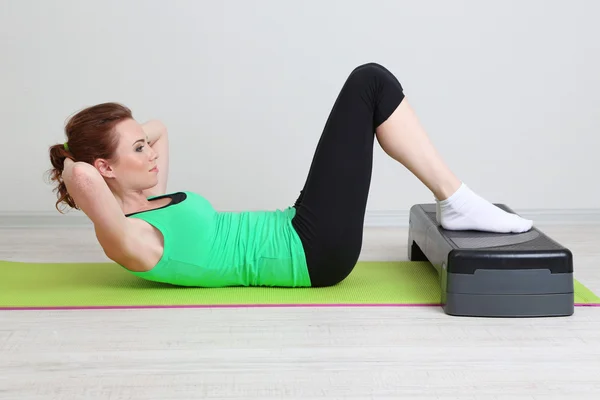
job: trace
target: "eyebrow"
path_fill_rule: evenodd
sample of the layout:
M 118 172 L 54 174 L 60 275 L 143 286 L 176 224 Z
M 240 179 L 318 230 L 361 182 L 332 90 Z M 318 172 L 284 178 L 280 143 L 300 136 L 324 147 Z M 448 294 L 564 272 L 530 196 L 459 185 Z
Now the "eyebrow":
M 146 139 L 139 139 L 132 144 L 132 146 L 134 146 L 139 142 L 147 142 L 145 141 L 149 138 L 144 138 Z

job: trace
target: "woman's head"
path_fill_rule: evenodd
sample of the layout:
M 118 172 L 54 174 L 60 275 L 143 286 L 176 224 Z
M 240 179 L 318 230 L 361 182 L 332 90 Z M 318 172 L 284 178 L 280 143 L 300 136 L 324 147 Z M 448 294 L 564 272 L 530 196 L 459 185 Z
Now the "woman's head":
M 135 121 L 129 108 L 116 103 L 103 103 L 81 110 L 70 118 L 65 126 L 66 142 L 51 146 L 49 150 L 50 158 L 53 167 L 50 172 L 52 181 L 57 182 L 56 190 L 58 199 L 56 203 L 57 210 L 60 203 L 64 203 L 73 208 L 78 208 L 72 198 L 68 193 L 62 178 L 65 159 L 69 158 L 75 161 L 84 162 L 92 165 L 100 172 L 112 191 L 142 190 L 156 185 L 157 175 L 149 171 L 155 166 L 156 154 L 148 144 L 142 126 Z

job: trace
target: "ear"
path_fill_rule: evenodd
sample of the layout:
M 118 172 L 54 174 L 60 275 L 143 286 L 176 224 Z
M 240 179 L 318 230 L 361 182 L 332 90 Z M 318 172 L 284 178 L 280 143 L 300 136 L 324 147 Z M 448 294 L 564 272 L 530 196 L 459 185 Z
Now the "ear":
M 103 159 L 96 159 L 94 162 L 94 166 L 104 178 L 114 178 L 115 176 L 115 172 L 111 165 L 107 160 Z

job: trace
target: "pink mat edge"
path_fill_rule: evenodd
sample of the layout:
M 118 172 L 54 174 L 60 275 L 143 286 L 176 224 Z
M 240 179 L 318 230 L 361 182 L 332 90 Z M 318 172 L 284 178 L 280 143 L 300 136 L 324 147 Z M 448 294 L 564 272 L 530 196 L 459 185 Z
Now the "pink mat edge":
M 74 310 L 129 309 L 175 309 L 198 308 L 273 308 L 298 307 L 312 308 L 335 307 L 441 307 L 442 304 L 425 303 L 405 304 L 386 303 L 376 304 L 345 303 L 339 304 L 313 304 L 307 303 L 305 304 L 235 304 L 213 305 L 142 305 L 120 306 L 60 306 L 46 307 L 34 306 L 28 307 L 0 307 L 0 311 L 35 310 Z M 600 303 L 575 303 L 574 307 L 600 307 Z

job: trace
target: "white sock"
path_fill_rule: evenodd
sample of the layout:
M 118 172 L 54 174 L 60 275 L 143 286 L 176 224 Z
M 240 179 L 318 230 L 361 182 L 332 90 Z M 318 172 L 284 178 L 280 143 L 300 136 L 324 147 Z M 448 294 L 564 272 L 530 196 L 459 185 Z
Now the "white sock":
M 445 230 L 476 230 L 489 232 L 506 233 L 520 233 L 530 230 L 533 224 L 533 221 L 525 219 L 517 215 L 506 212 L 475 193 L 463 183 L 455 193 L 445 200 L 438 202 L 439 212 L 439 222 Z

